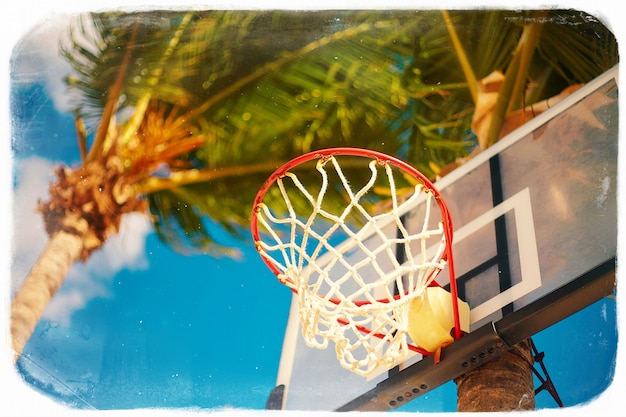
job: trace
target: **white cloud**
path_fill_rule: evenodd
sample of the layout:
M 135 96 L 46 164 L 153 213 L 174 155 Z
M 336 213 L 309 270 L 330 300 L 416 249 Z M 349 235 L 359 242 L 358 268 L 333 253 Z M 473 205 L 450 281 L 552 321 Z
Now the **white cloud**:
M 86 306 L 87 298 L 92 298 L 96 295 L 98 295 L 98 291 L 90 291 L 86 293 L 75 288 L 68 288 L 66 279 L 63 289 L 56 294 L 48 305 L 43 316 L 45 318 L 57 323 L 61 324 L 65 327 L 69 326 L 72 313 Z
M 70 96 L 63 80 L 71 71 L 70 65 L 60 56 L 60 42 L 68 36 L 70 25 L 77 16 L 69 14 L 67 15 L 58 15 L 40 22 L 24 35 L 14 48 L 11 61 L 11 66 L 13 81 L 17 83 L 30 83 L 39 82 L 44 84 L 48 95 L 52 98 L 56 109 L 61 112 L 71 111 Z
M 53 162 L 39 157 L 33 157 L 23 160 L 15 160 L 15 174 L 16 182 L 13 192 L 13 200 L 12 251 L 11 286 L 14 290 L 23 280 L 43 249 L 47 240 L 47 237 L 41 217 L 36 210 L 38 200 L 46 197 L 49 183 L 52 179 Z
M 72 313 L 77 309 L 82 308 L 87 302 L 95 297 L 107 297 L 112 280 L 118 272 L 124 269 L 134 270 L 148 268 L 148 260 L 145 253 L 146 236 L 151 232 L 152 227 L 147 217 L 139 213 L 132 213 L 123 217 L 119 233 L 110 237 L 103 247 L 93 253 L 85 263 L 77 262 L 70 269 L 62 286 L 52 300 L 44 313 L 45 318 L 67 325 Z M 39 213 L 35 210 L 38 199 L 46 200 L 51 173 L 54 165 L 51 161 L 38 157 L 16 161 L 15 174 L 17 179 L 14 190 L 14 221 L 12 249 L 13 257 L 11 272 L 11 281 L 13 292 L 17 289 L 39 256 L 48 239 Z
M 117 273 L 124 269 L 134 270 L 148 268 L 148 260 L 145 254 L 145 245 L 146 237 L 150 232 L 152 227 L 146 216 L 138 213 L 131 213 L 123 217 L 119 233 L 110 237 L 102 248 L 92 253 L 91 257 L 84 263 L 78 262 L 71 267 L 61 288 L 53 298 L 44 313 L 43 317 L 67 326 L 72 313 L 86 305 L 93 298 L 110 296 L 110 287 Z

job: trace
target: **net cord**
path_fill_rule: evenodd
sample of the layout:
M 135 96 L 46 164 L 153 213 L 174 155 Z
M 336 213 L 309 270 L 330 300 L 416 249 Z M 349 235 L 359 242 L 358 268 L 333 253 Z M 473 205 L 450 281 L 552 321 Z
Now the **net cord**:
M 253 215 L 275 243 L 261 241 L 257 230 L 253 230 L 258 251 L 280 281 L 298 294 L 300 306 L 299 315 L 305 340 L 309 346 L 326 348 L 330 340 L 334 341 L 338 359 L 343 366 L 359 374 L 367 375 L 380 365 L 389 366 L 406 356 L 409 350 L 429 354 L 421 349 L 408 343 L 406 335 L 406 321 L 408 301 L 420 295 L 426 286 L 432 285 L 437 274 L 447 263 L 450 273 L 450 287 L 452 295 L 456 298 L 456 285 L 451 251 L 452 227 L 447 207 L 436 190 L 423 181 L 415 187 L 415 192 L 410 198 L 399 204 L 393 174 L 389 163 L 383 163 L 390 187 L 392 208 L 387 212 L 371 216 L 359 201 L 374 185 L 378 176 L 377 164 L 382 164 L 380 159 L 374 159 L 368 164 L 371 174 L 368 182 L 355 193 L 350 186 L 336 158 L 332 154 L 324 155 L 317 161 L 316 168 L 321 174 L 322 184 L 317 196 L 312 195 L 293 172 L 285 171 L 276 176 L 275 181 L 285 202 L 288 214 L 288 218 L 277 218 L 258 196 Z M 328 175 L 325 168 L 330 161 L 349 197 L 349 202 L 339 216 L 322 209 L 323 198 L 328 188 Z M 375 299 L 371 291 L 381 283 L 365 283 L 359 273 L 359 269 L 367 264 L 372 265 L 377 274 L 386 279 L 385 283 L 396 282 L 399 286 L 397 296 L 388 291 L 383 299 Z M 419 198 L 425 198 L 424 222 L 419 233 L 411 235 L 400 219 L 402 213 L 414 205 Z M 284 179 L 289 179 L 312 206 L 312 211 L 304 221 L 298 218 L 284 184 Z M 394 262 L 393 274 L 383 271 L 375 260 L 380 251 L 391 251 L 396 244 L 403 244 L 407 261 L 401 266 L 395 256 L 388 257 Z M 345 218 L 355 209 L 367 220 L 365 227 L 355 233 L 345 223 Z M 428 228 L 433 196 L 441 210 L 443 219 L 435 231 Z M 357 247 L 368 256 L 354 264 L 347 262 L 342 255 Z M 341 284 L 350 277 L 358 282 L 360 290 L 346 296 L 341 291 Z M 434 257 L 427 257 L 427 238 L 433 235 L 442 235 Z M 334 248 L 327 240 L 340 228 L 349 236 L 348 240 Z M 333 225 L 321 235 L 311 227 L 319 216 L 331 221 Z M 362 243 L 364 236 L 378 235 L 385 244 L 371 250 Z M 401 238 L 394 239 L 386 236 L 381 227 L 392 222 L 399 229 Z M 288 241 L 284 242 L 271 225 L 288 225 L 290 231 Z M 458 305 L 453 302 L 455 340 L 460 336 Z M 328 274 L 338 262 L 346 271 L 343 276 L 330 279 Z M 410 244 L 419 240 L 421 257 L 418 262 L 411 253 Z M 306 250 L 309 238 L 316 240 L 317 244 L 309 255 Z M 352 352 L 364 348 L 368 354 L 359 360 Z M 320 293 L 323 284 L 329 288 L 324 295 Z M 302 241 L 297 241 L 297 232 L 303 233 Z M 310 279 L 312 274 L 319 278 L 311 284 Z M 405 287 L 401 276 L 406 276 L 408 281 Z M 277 259 L 269 253 L 280 253 Z M 331 258 L 325 262 L 320 262 L 323 257 Z M 346 336 L 348 329 L 353 340 Z

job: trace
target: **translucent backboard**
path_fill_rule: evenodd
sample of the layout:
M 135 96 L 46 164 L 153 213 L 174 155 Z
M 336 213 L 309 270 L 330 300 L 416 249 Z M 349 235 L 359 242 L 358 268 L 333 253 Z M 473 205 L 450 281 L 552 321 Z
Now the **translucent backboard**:
M 571 289 L 583 276 L 587 281 L 614 268 L 617 239 L 616 195 L 618 134 L 617 67 L 583 87 L 449 174 L 435 184 L 450 208 L 455 231 L 453 248 L 459 294 L 471 306 L 471 333 L 453 344 L 452 352 L 477 341 L 480 335 L 491 333 L 509 317 L 513 318 L 520 337 L 547 327 L 567 314 L 583 308 L 595 301 L 592 295 L 578 296 L 557 314 L 536 314 L 538 308 L 548 309 L 571 295 Z M 268 401 L 268 408 L 299 410 L 317 410 L 354 409 L 345 406 L 372 390 L 392 384 L 384 382 L 393 375 L 394 381 L 400 381 L 411 365 L 420 363 L 423 358 L 418 353 L 395 369 L 365 378 L 354 374 L 338 365 L 333 347 L 323 350 L 307 347 L 301 337 L 294 298 L 286 331 L 277 381 L 277 388 Z M 398 406 L 397 401 L 383 402 L 376 407 L 383 409 Z M 456 376 L 452 374 L 440 376 L 441 383 Z M 405 219 L 407 227 L 413 226 L 410 212 Z M 449 281 L 445 269 L 439 283 Z M 412 396 L 420 395 L 420 389 L 414 388 Z M 366 403 L 378 394 L 370 394 Z

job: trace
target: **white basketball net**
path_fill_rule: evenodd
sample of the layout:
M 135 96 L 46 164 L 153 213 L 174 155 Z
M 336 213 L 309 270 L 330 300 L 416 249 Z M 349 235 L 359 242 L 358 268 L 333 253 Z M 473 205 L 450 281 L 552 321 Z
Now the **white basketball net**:
M 257 207 L 258 224 L 265 229 L 257 247 L 260 254 L 279 271 L 278 279 L 299 294 L 299 316 L 305 341 L 310 347 L 327 348 L 329 340 L 334 342 L 338 359 L 342 366 L 360 375 L 367 376 L 380 366 L 389 369 L 407 357 L 410 353 L 407 329 L 409 303 L 423 291 L 445 265 L 442 259 L 446 245 L 445 235 L 433 193 L 418 183 L 408 199 L 398 195 L 391 165 L 373 159 L 369 164 L 371 178 L 362 188 L 353 191 L 336 158 L 332 156 L 318 160 L 316 169 L 321 173 L 321 186 L 315 195 L 308 191 L 292 171 L 275 181 L 285 202 L 285 217 L 276 216 L 270 207 L 263 203 Z M 341 183 L 329 186 L 342 187 L 348 201 L 342 212 L 333 213 L 323 208 L 323 202 L 329 188 L 328 165 L 332 166 Z M 378 169 L 382 165 L 384 169 L 389 200 L 385 211 L 372 213 L 367 198 L 381 182 Z M 410 233 L 400 218 L 411 209 L 415 209 L 419 202 L 423 215 L 416 233 Z M 298 213 L 293 202 L 293 192 L 288 192 L 288 188 L 299 192 L 309 204 L 307 214 Z M 347 220 L 355 216 L 365 220 L 357 228 Z M 346 238 L 339 244 L 329 242 L 339 234 Z M 398 262 L 398 253 L 402 253 L 405 262 Z M 431 216 L 431 207 L 435 203 L 435 208 L 436 216 Z

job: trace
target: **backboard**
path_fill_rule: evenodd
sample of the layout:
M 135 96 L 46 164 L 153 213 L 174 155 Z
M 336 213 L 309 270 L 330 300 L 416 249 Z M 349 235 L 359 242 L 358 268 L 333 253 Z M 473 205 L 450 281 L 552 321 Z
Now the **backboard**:
M 616 200 L 618 132 L 617 68 L 613 68 L 467 162 L 435 184 L 447 202 L 455 228 L 453 249 L 459 295 L 471 308 L 471 332 L 445 349 L 442 361 L 434 370 L 430 359 L 417 354 L 396 368 L 365 378 L 342 368 L 337 361 L 333 347 L 323 350 L 307 347 L 301 335 L 297 313 L 297 297 L 293 299 L 285 335 L 276 388 L 268 400 L 268 407 L 293 410 L 380 410 L 393 409 L 480 364 L 497 354 L 499 349 L 531 336 L 613 291 L 617 236 Z M 439 283 L 449 281 L 445 269 Z M 407 227 L 411 227 L 412 215 L 406 217 Z

